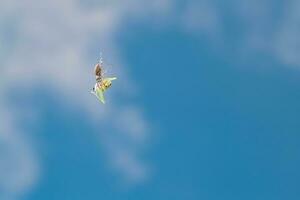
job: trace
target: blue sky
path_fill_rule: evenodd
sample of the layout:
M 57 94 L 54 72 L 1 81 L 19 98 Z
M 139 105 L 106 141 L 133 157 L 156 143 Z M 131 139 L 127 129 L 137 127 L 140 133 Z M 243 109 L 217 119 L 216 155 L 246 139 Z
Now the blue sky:
M 4 1 L 0 3 L 0 15 L 4 20 L 0 22 L 0 85 L 0 198 L 5 200 L 102 199 L 187 199 L 191 200 L 254 199 L 297 200 L 300 196 L 298 188 L 300 177 L 299 117 L 300 109 L 300 61 L 298 57 L 298 29 L 294 27 L 300 20 L 298 1 L 253 1 L 249 2 L 231 1 L 173 1 L 169 0 L 148 2 L 132 0 L 126 1 L 44 1 L 31 0 L 23 4 L 16 1 Z M 102 105 L 88 92 L 94 83 L 92 70 L 101 49 L 104 54 L 105 61 L 110 64 L 107 73 L 117 75 L 118 79 L 107 93 L 107 105 Z

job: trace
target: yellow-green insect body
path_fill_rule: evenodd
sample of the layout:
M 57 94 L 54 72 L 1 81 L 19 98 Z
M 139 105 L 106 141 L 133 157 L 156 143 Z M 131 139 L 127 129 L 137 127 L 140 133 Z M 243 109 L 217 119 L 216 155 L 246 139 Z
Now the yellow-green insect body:
M 104 91 L 111 87 L 112 83 L 112 80 L 118 79 L 115 77 L 111 77 L 113 78 L 105 78 L 100 85 L 101 89 Z
M 100 82 L 95 84 L 94 88 L 93 88 L 92 92 L 104 105 L 105 103 L 104 92 L 109 88 L 111 87 L 112 83 L 112 81 L 118 79 L 115 77 L 111 77 L 113 78 L 106 78 L 104 79 Z

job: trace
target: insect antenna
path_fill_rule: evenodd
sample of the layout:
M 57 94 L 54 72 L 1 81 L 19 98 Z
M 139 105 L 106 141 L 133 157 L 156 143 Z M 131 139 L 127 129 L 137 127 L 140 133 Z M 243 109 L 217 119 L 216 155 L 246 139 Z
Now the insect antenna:
M 103 59 L 102 54 L 103 56 L 102 52 L 100 52 L 100 56 L 98 60 L 98 62 L 102 68 L 103 71 L 103 75 L 107 74 L 108 70 L 107 68 L 111 68 L 113 65 L 108 63 Z M 105 68 L 104 66 L 105 64 Z
M 101 66 L 103 63 L 103 61 L 102 52 L 100 52 L 100 56 L 98 60 L 98 62 Z

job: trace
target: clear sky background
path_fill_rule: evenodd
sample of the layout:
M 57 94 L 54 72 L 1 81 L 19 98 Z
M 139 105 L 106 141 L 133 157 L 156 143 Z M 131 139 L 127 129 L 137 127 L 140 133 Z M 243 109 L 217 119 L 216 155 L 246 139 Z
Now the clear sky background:
M 296 0 L 281 1 L 267 0 L 242 1 L 238 0 L 190 0 L 186 1 L 172 0 L 128 0 L 124 1 L 68 0 L 24 0 L 0 0 L 0 200 L 91 200 L 98 199 L 115 200 L 119 199 L 142 200 L 160 199 L 187 200 L 254 200 L 298 200 L 300 196 L 300 122 L 300 3 Z M 93 68 L 99 56 L 102 50 L 109 75 L 116 75 L 118 79 L 106 94 L 107 105 L 100 104 L 90 92 L 94 83 Z

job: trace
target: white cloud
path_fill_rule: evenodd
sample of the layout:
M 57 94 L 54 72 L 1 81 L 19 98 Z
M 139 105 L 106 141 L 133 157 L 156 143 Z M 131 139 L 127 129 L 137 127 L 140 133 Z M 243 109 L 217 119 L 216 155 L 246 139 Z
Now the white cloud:
M 127 152 L 122 150 L 123 151 L 115 151 L 114 153 L 115 159 L 112 160 L 113 164 L 113 166 L 117 169 L 122 173 L 126 174 L 125 181 L 130 184 L 141 183 L 139 182 L 144 181 L 149 178 L 150 172 L 149 166 L 145 166 L 145 164 L 144 163 L 139 161 L 136 155 L 131 152 Z
M 11 112 L 9 109 L 1 107 L 3 105 L 0 105 L 0 117 L 1 121 L 0 134 L 0 199 L 6 200 L 10 200 L 15 199 L 21 197 L 33 187 L 38 179 L 40 170 L 38 164 L 38 159 L 30 144 L 27 140 L 29 139 L 25 137 L 17 128 L 17 124 L 19 123 L 18 116 L 12 116 Z
M 124 109 L 119 111 L 117 116 L 116 117 L 116 124 L 115 126 L 121 130 L 119 131 L 125 131 L 128 135 L 129 138 L 137 143 L 143 143 L 146 139 L 148 135 L 148 132 L 150 128 L 147 123 L 142 114 L 142 111 L 139 110 L 135 107 L 127 107 Z
M 104 135 L 100 135 L 104 141 L 110 141 L 105 146 L 110 161 L 110 165 L 129 181 L 137 183 L 146 179 L 149 167 L 142 161 L 140 152 L 143 145 L 149 136 L 147 131 L 150 126 L 143 115 L 142 109 L 136 106 L 111 103 L 102 108 L 88 92 L 93 84 L 92 73 L 95 55 L 88 55 L 87 51 L 95 46 L 104 50 L 105 55 L 110 55 L 114 62 L 114 70 L 119 78 L 117 84 L 135 90 L 127 72 L 125 68 L 125 63 L 119 59 L 117 45 L 114 40 L 114 35 L 123 23 L 138 16 L 147 18 L 148 14 L 162 15 L 168 11 L 171 4 L 169 0 L 141 1 L 136 0 L 124 1 L 100 1 L 98 5 L 89 8 L 82 5 L 79 1 L 65 0 L 40 1 L 36 0 L 19 1 L 15 0 L 2 0 L 0 4 L 0 16 L 6 23 L 0 23 L 3 28 L 0 32 L 0 41 L 4 41 L 10 45 L 0 47 L 0 51 L 6 54 L 0 62 L 0 77 L 1 81 L 0 94 L 3 99 L 0 103 L 0 111 L 10 113 L 12 120 L 22 117 L 30 112 L 20 112 L 18 105 L 8 106 L 4 96 L 17 88 L 21 90 L 33 90 L 39 86 L 45 90 L 54 90 L 62 101 L 69 107 L 76 105 L 77 108 L 89 114 L 97 126 L 99 120 L 115 121 L 118 131 L 123 133 L 112 138 L 108 138 Z M 17 125 L 10 122 L 6 115 L 2 113 L 1 120 L 0 141 L 6 149 L 0 156 L 0 162 L 4 163 L 0 169 L 0 193 L 15 196 L 21 195 L 35 185 L 39 175 L 38 158 L 31 146 L 31 139 L 27 137 L 28 133 L 12 130 Z M 131 145 L 123 144 L 121 139 L 124 135 L 129 142 L 134 144 L 132 149 Z M 6 125 L 5 131 L 2 124 Z M 8 34 L 6 31 L 9 26 Z
M 274 60 L 285 66 L 300 68 L 300 63 L 299 55 L 300 51 L 300 40 L 298 36 L 300 32 L 299 24 L 300 20 L 300 3 L 296 0 L 281 2 L 275 2 L 271 0 L 258 0 L 248 1 L 232 0 L 225 3 L 220 0 L 213 0 L 211 1 L 203 0 L 197 1 L 188 1 L 182 15 L 178 14 L 181 23 L 186 31 L 194 35 L 205 36 L 214 47 L 228 52 L 233 51 L 233 53 L 239 55 L 231 62 L 245 63 L 259 55 L 263 54 L 272 56 Z M 232 30 L 230 37 L 235 37 L 235 41 L 227 42 L 228 30 Z
M 220 23 L 219 14 L 213 1 L 203 0 L 199 0 L 201 1 L 190 1 L 184 9 L 183 14 L 179 16 L 182 17 L 181 22 L 183 24 L 183 28 L 188 32 L 191 34 L 203 33 L 207 36 L 211 36 L 216 37 L 216 34 L 219 33 Z
M 252 53 L 256 54 L 263 52 L 273 56 L 273 59 L 286 66 L 294 66 L 300 67 L 300 61 L 299 57 L 300 49 L 300 41 L 298 37 L 300 30 L 298 25 L 300 21 L 300 17 L 299 13 L 300 9 L 300 4 L 298 0 L 287 1 L 281 4 L 279 2 L 275 3 L 271 0 L 264 0 L 262 1 L 256 0 L 254 1 L 244 1 L 246 2 L 236 1 L 233 7 L 235 11 L 245 27 L 244 32 L 244 36 L 239 47 L 241 52 L 245 52 L 248 56 Z
M 300 21 L 300 2 L 295 0 L 296 1 L 290 1 L 290 3 L 286 5 L 282 19 L 277 32 L 275 35 L 275 40 L 274 44 L 275 50 L 276 55 L 286 64 L 290 66 L 295 66 L 300 67 L 300 37 L 299 39 L 300 29 L 299 25 Z

